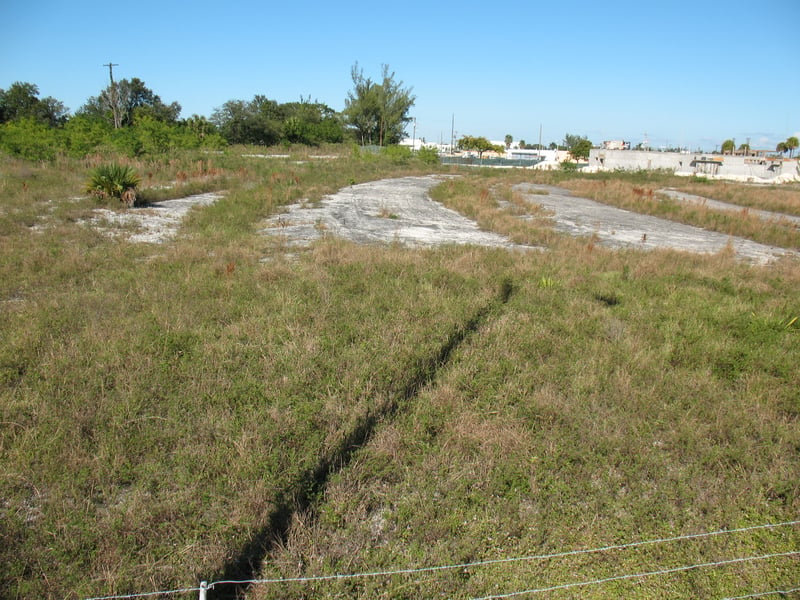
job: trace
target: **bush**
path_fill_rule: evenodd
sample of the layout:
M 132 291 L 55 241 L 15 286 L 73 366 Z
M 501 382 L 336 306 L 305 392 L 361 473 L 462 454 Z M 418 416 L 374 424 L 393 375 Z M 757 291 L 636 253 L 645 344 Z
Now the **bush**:
M 407 146 L 389 145 L 382 148 L 382 154 L 391 160 L 394 164 L 406 164 L 411 157 L 412 156 L 411 151 Z
M 416 153 L 417 157 L 425 164 L 438 164 L 439 160 L 439 154 L 437 149 L 432 147 L 426 147 L 422 146 Z
M 58 130 L 52 128 L 33 119 L 26 118 L 8 122 L 0 125 L 0 148 L 13 156 L 18 156 L 30 160 L 51 160 L 55 159 L 59 141 Z
M 109 198 L 116 198 L 129 207 L 134 205 L 136 198 L 135 191 L 141 181 L 139 177 L 131 167 L 113 163 L 97 167 L 93 172 L 86 188 L 87 192 L 104 199 Z

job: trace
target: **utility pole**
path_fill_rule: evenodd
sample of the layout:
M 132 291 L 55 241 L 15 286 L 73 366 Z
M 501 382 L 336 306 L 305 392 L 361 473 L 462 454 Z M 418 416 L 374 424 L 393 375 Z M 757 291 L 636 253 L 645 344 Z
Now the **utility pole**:
M 109 102 L 112 113 L 114 124 L 114 128 L 117 129 L 121 127 L 121 119 L 116 85 L 113 78 L 113 66 L 120 66 L 117 64 L 110 62 L 107 64 L 102 65 L 109 68 L 110 85 L 109 90 L 110 97 L 109 98 Z
M 455 140 L 454 119 L 454 113 L 452 114 L 451 127 L 451 147 L 450 151 L 451 155 L 453 154 L 455 145 Z
M 540 122 L 539 134 L 538 147 L 538 151 L 537 156 L 541 158 L 542 146 L 542 125 Z
M 102 65 L 105 67 L 106 65 L 109 69 L 109 73 L 111 85 L 113 86 L 114 82 L 113 77 L 113 66 L 119 66 L 118 64 L 112 63 L 111 62 L 107 64 Z

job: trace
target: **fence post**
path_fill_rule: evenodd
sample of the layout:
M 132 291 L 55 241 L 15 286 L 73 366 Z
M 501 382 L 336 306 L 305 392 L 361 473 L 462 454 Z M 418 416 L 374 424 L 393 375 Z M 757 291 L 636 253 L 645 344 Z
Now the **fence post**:
M 199 600 L 206 600 L 207 587 L 207 583 L 206 581 L 202 581 L 200 585 L 199 592 Z

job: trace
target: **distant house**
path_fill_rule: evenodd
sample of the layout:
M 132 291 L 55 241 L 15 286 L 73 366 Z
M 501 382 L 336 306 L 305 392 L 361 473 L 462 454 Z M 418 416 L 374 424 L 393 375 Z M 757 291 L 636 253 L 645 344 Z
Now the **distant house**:
M 747 156 L 739 155 L 725 155 L 705 153 L 671 152 L 662 152 L 635 150 L 607 150 L 603 148 L 590 150 L 589 169 L 596 171 L 635 170 L 665 170 L 680 175 L 713 177 L 723 179 L 756 182 L 780 182 L 800 180 L 800 162 L 779 157 L 766 156 L 765 152 L 753 151 Z
M 630 150 L 631 146 L 630 142 L 622 140 L 609 140 L 602 143 L 602 148 L 606 150 Z

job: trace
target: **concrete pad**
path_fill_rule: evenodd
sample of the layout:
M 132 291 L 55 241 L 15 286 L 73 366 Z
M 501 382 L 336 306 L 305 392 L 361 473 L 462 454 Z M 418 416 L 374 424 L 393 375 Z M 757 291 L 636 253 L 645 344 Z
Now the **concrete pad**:
M 730 243 L 738 258 L 758 264 L 765 264 L 783 256 L 800 257 L 800 253 L 791 250 L 765 245 L 746 239 L 727 235 L 647 215 L 639 214 L 575 196 L 568 190 L 559 187 L 523 183 L 513 187 L 529 201 L 555 213 L 553 219 L 557 230 L 576 236 L 595 236 L 600 244 L 614 248 L 633 248 L 648 249 L 663 248 L 702 253 L 717 253 Z M 534 190 L 545 190 L 548 194 L 534 194 Z
M 385 244 L 398 243 L 414 247 L 426 247 L 444 244 L 456 244 L 511 248 L 525 248 L 512 243 L 505 236 L 481 230 L 474 221 L 432 200 L 428 193 L 431 188 L 445 180 L 447 176 L 429 175 L 381 180 L 350 186 L 322 199 L 317 205 L 311 206 L 304 202 L 286 206 L 286 212 L 270 218 L 262 233 L 283 238 L 286 244 L 292 246 L 306 246 L 325 235 L 333 235 L 361 244 Z

